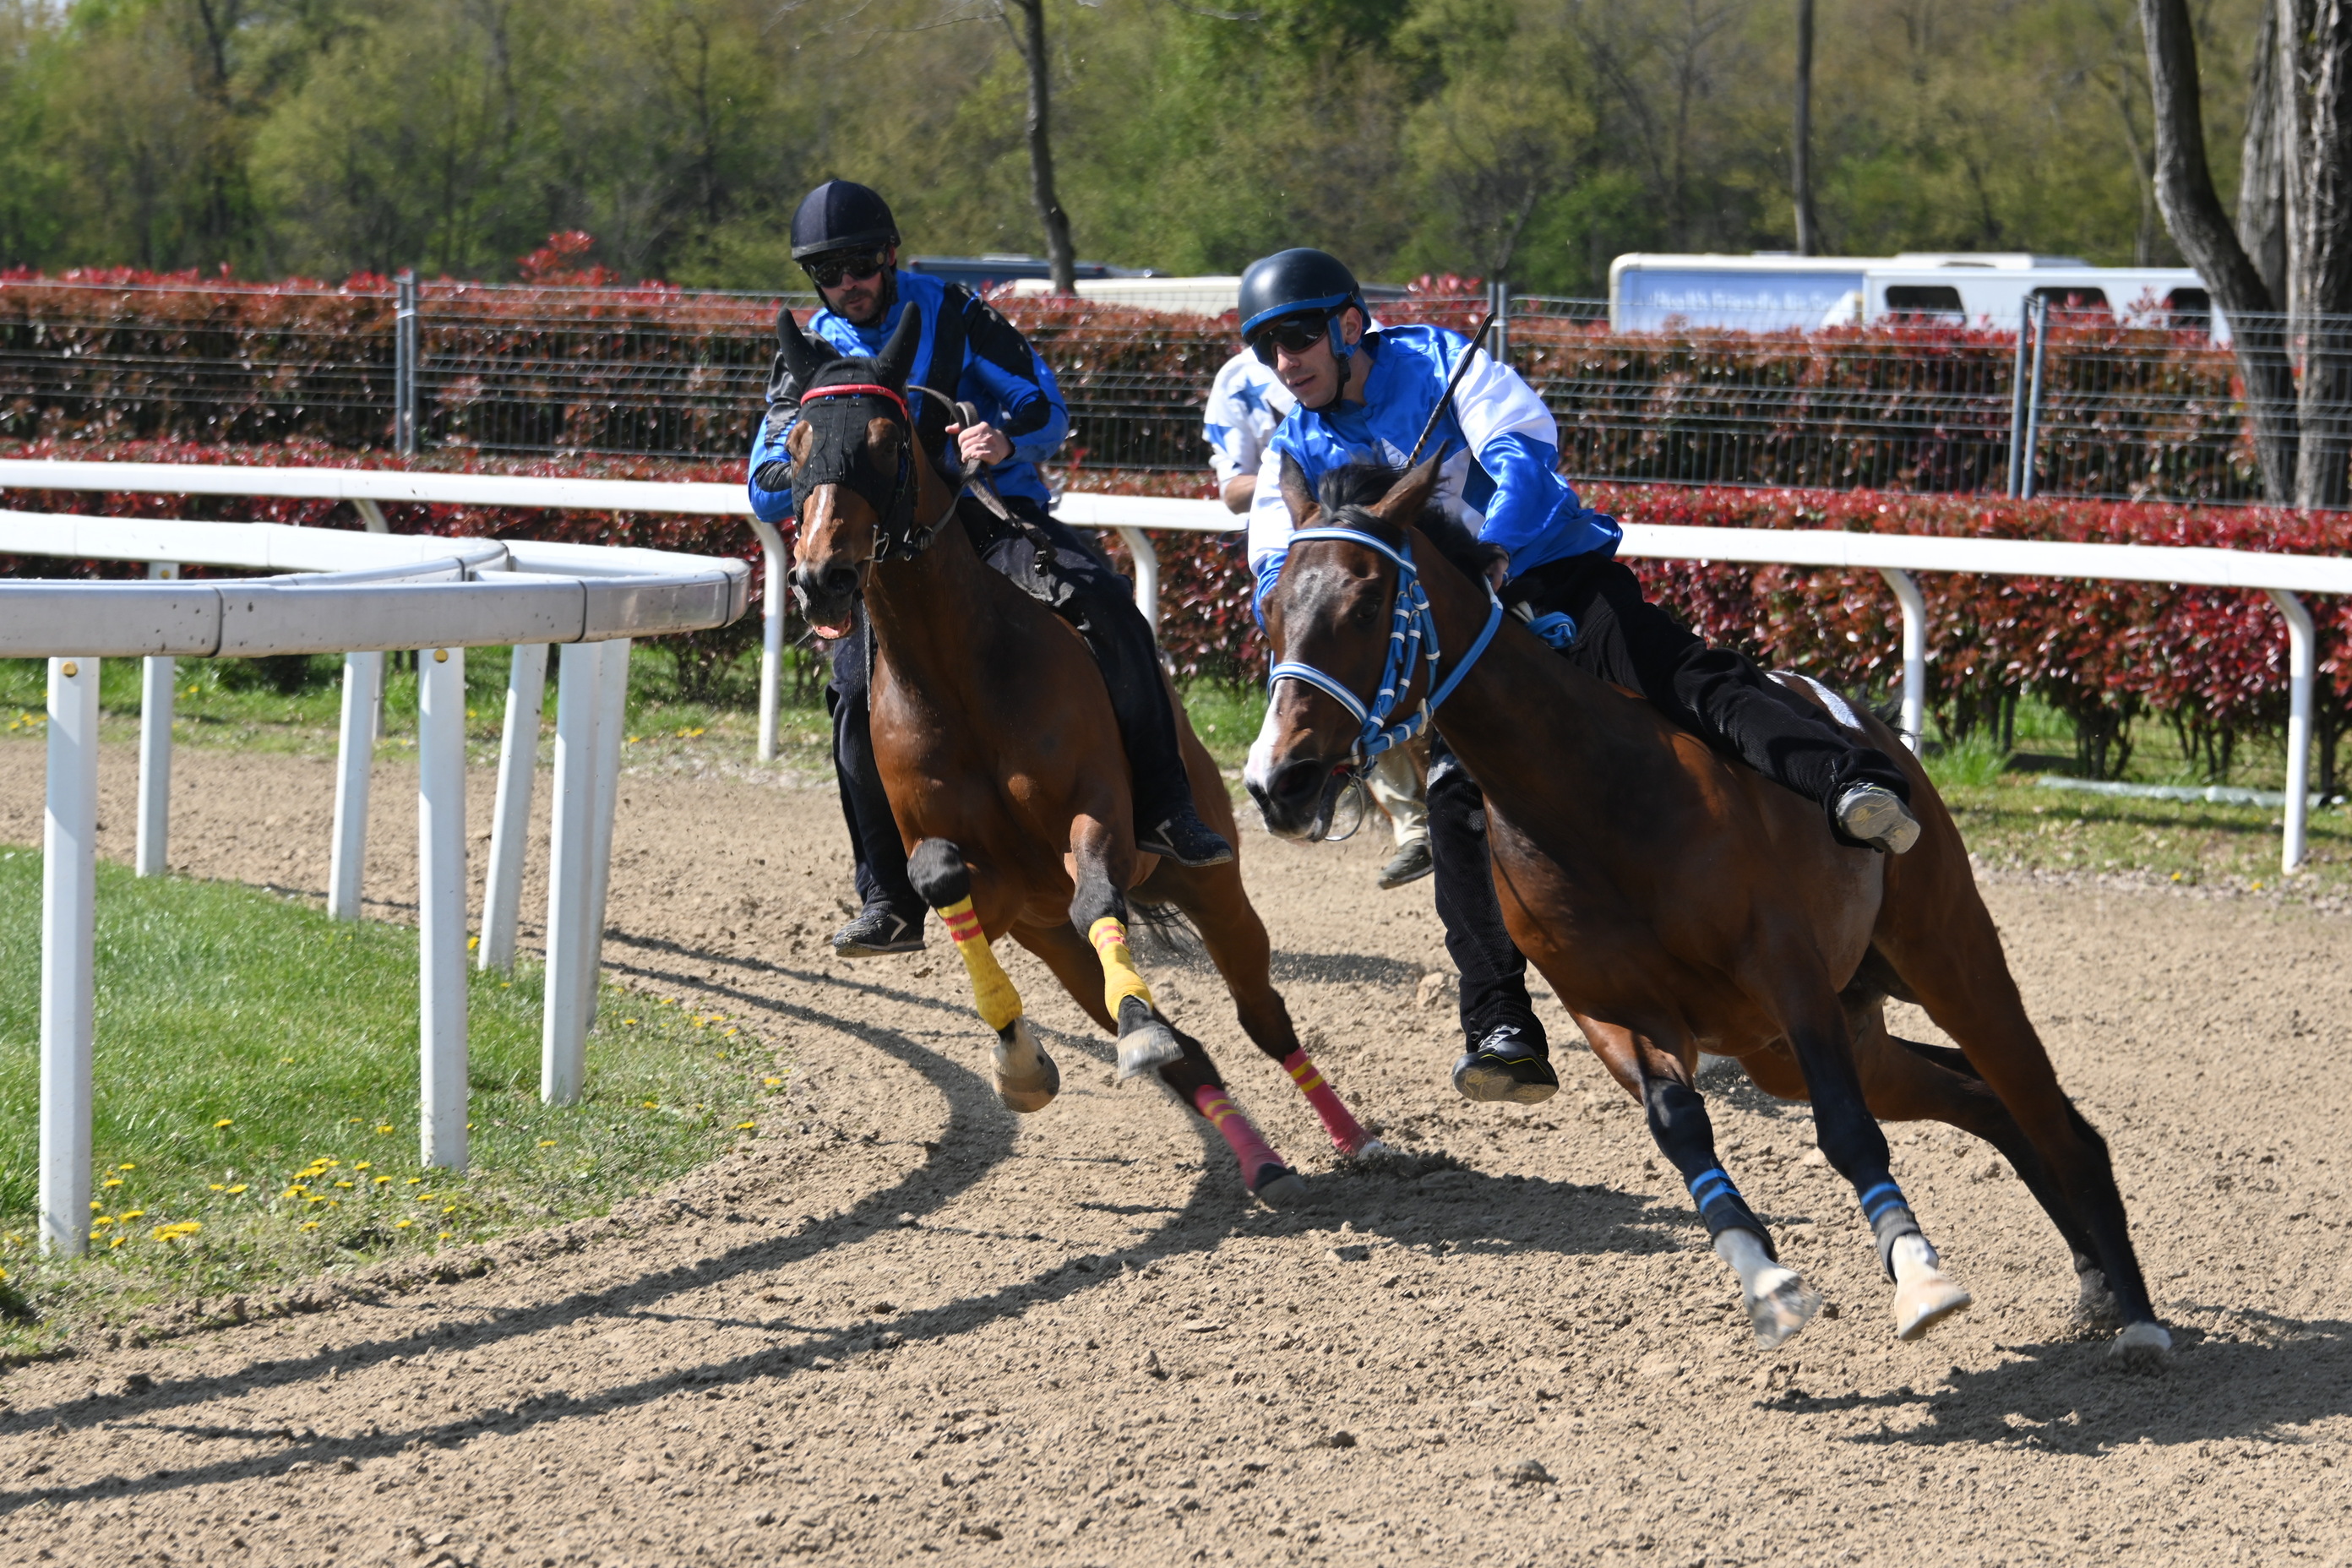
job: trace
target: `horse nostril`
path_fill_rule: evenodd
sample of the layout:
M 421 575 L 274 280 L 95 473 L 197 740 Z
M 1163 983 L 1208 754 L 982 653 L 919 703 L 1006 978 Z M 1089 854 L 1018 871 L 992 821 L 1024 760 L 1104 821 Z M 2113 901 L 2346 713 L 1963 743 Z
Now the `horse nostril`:
M 854 568 L 844 565 L 835 565 L 824 574 L 821 590 L 829 597 L 845 597 L 854 594 L 857 587 L 857 574 Z
M 1267 793 L 1274 801 L 1302 806 L 1311 806 L 1330 771 L 1328 763 L 1301 760 L 1286 763 L 1275 770 L 1268 780 Z

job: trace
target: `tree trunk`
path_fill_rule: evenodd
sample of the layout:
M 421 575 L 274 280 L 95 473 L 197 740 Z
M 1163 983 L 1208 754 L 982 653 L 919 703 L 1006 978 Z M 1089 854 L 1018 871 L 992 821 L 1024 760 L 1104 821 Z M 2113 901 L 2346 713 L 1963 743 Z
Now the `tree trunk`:
M 2279 63 L 2278 13 L 2274 3 L 2263 5 L 2249 81 L 2249 97 L 2235 226 L 2240 240 L 2275 302 L 2288 299 L 2286 248 L 2286 190 L 2287 145 Z
M 1027 68 L 1029 91 L 1026 127 L 1031 165 L 1033 199 L 1045 230 L 1052 288 L 1056 294 L 1075 294 L 1075 251 L 1069 222 L 1059 203 L 1055 186 L 1050 133 L 1050 67 L 1042 0 L 1008 0 L 1022 14 L 1023 26 L 1015 31 L 1015 40 Z
M 1796 63 L 1792 163 L 1792 186 L 1797 253 L 1801 256 L 1819 255 L 1821 243 L 1813 204 L 1811 163 L 1811 104 L 1814 0 L 1797 0 Z
M 2300 439 L 2294 502 L 2301 507 L 2343 508 L 2347 499 L 2347 461 L 2352 459 L 2352 322 L 2344 319 L 2352 312 L 2352 0 L 2317 0 L 2307 38 L 2295 40 L 2308 98 L 2302 105 L 2302 141 L 2296 151 L 2297 219 L 2294 274 L 2300 296 L 2294 314 L 2302 362 L 2298 415 Z
M 2206 154 L 2195 43 L 2187 0 L 2137 0 L 2148 54 L 2155 139 L 2155 180 L 2158 204 L 2177 243 L 2229 318 L 2235 356 L 2243 380 L 2266 496 L 2283 501 L 2293 493 L 2296 479 L 2297 426 L 2296 393 L 2279 304 L 2249 256 L 2217 196 Z

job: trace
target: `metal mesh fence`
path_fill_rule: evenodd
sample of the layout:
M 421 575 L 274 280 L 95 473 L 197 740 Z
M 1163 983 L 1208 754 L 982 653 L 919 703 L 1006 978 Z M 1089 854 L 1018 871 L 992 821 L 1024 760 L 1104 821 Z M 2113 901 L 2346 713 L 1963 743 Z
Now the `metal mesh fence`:
M 1998 494 L 2025 485 L 2045 495 L 2237 502 L 2262 497 L 2244 393 L 2231 348 L 2204 332 L 2053 313 L 2032 354 L 2015 331 L 1898 322 L 1822 331 L 1612 330 L 1601 301 L 1522 297 L 1511 302 L 1507 352 L 1558 416 L 1563 468 L 1578 478 Z M 157 437 L 258 444 L 301 437 L 351 447 L 391 444 L 395 383 L 394 290 L 387 286 L 201 286 L 0 278 L 0 439 Z M 422 284 L 415 380 L 420 445 L 499 453 L 734 458 L 760 414 L 778 305 L 811 308 L 807 296 L 433 283 Z M 1205 468 L 1199 415 L 1211 378 L 1237 346 L 1230 315 L 1150 310 L 1126 301 L 1016 296 L 999 301 L 1056 372 L 1071 414 L 1075 467 L 1190 472 Z M 1383 321 L 1432 321 L 1468 331 L 1485 312 L 1479 299 L 1408 299 L 1378 305 Z

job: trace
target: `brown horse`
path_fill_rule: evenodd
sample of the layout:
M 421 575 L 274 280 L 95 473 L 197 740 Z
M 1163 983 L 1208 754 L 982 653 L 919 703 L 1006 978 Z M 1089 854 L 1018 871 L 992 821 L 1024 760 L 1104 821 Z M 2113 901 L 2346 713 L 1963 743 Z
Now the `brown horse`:
M 1406 476 L 1365 468 L 1327 478 L 1323 505 L 1297 487 L 1286 489 L 1296 527 L 1336 518 L 1319 535 L 1295 538 L 1265 613 L 1276 658 L 1309 666 L 1314 676 L 1279 682 L 1245 777 L 1274 832 L 1314 837 L 1357 753 L 1361 723 L 1313 679 L 1368 695 L 1381 684 L 1391 616 L 1402 575 L 1417 569 L 1453 689 L 1433 718 L 1484 791 L 1493 876 L 1511 938 L 1548 978 L 1610 1073 L 1645 1107 L 1655 1140 L 1685 1176 L 1768 1346 L 1801 1329 L 1820 1300 L 1771 1255 L 1769 1235 L 1723 1173 L 1692 1077 L 1700 1050 L 1733 1057 L 1768 1093 L 1811 1100 L 1820 1149 L 1855 1188 L 1894 1280 L 1897 1333 L 1911 1339 L 1969 1300 L 1945 1276 L 1892 1177 L 1879 1119 L 1943 1121 L 1986 1139 L 2007 1157 L 2072 1247 L 2086 1313 L 2123 1320 L 2111 1355 L 2160 1363 L 2171 1343 L 2150 1305 L 2104 1142 L 2068 1100 L 2022 1005 L 1958 832 L 1925 773 L 1887 727 L 1801 677 L 1782 681 L 1903 764 L 1924 833 L 1901 857 L 1836 845 L 1817 806 L 1712 751 L 1638 697 L 1587 675 L 1508 616 L 1465 673 L 1458 661 L 1500 609 L 1478 580 L 1484 559 L 1465 530 L 1426 509 L 1437 475 L 1431 464 Z M 1918 1004 L 1962 1047 L 1956 1051 L 1893 1038 L 1883 1017 L 1886 995 Z M 1416 671 L 1402 710 L 1431 689 Z
M 1171 907 L 1190 919 L 1234 997 L 1244 1031 L 1305 1092 L 1343 1156 L 1378 1148 L 1308 1060 L 1270 975 L 1270 941 L 1244 889 L 1237 860 L 1196 870 L 1136 850 L 1129 767 L 1101 673 L 1076 628 L 982 562 L 956 514 L 961 482 L 935 466 L 945 445 L 943 398 L 926 395 L 919 432 L 903 396 L 919 341 L 919 317 L 910 309 L 878 357 L 834 359 L 782 313 L 779 345 L 806 395 L 788 445 L 801 502 L 793 581 L 814 626 L 846 624 L 852 598 L 862 592 L 876 644 L 871 691 L 873 744 L 918 891 L 940 912 L 969 968 L 981 1016 L 997 1032 L 997 1094 L 1014 1111 L 1041 1110 L 1058 1089 L 1058 1071 L 1022 1015 L 1022 1003 L 990 945 L 1008 933 L 1039 957 L 1097 1024 L 1118 1035 L 1120 1077 L 1151 1069 L 1227 1139 L 1251 1193 L 1274 1205 L 1301 1200 L 1306 1190 L 1231 1100 L 1208 1054 L 1160 1012 L 1129 951 L 1127 892 L 1148 909 Z M 1223 781 L 1176 703 L 1183 757 L 1201 814 L 1231 843 L 1238 840 Z

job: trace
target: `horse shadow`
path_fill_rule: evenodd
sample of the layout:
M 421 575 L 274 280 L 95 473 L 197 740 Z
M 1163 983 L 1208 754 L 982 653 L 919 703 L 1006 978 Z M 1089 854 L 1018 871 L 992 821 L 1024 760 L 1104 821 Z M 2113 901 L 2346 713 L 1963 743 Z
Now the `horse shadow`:
M 2000 1347 L 2014 1358 L 1979 1371 L 1954 1371 L 1934 1390 L 1818 1397 L 1795 1385 L 1757 1404 L 1759 1409 L 1810 1412 L 1871 1409 L 1912 1412 L 1925 1418 L 1900 1429 L 1888 1426 L 1844 1439 L 1864 1447 L 1929 1448 L 1990 1442 L 2041 1452 L 2088 1454 L 2135 1443 L 2170 1447 L 2220 1442 L 2298 1442 L 2294 1429 L 2352 1412 L 2352 1321 L 2174 1302 L 2172 1310 L 2202 1315 L 2223 1310 L 2242 1327 L 2228 1335 L 2176 1321 L 2173 1364 L 2160 1375 L 2135 1375 L 2109 1363 L 2107 1337 L 2089 1332 Z

